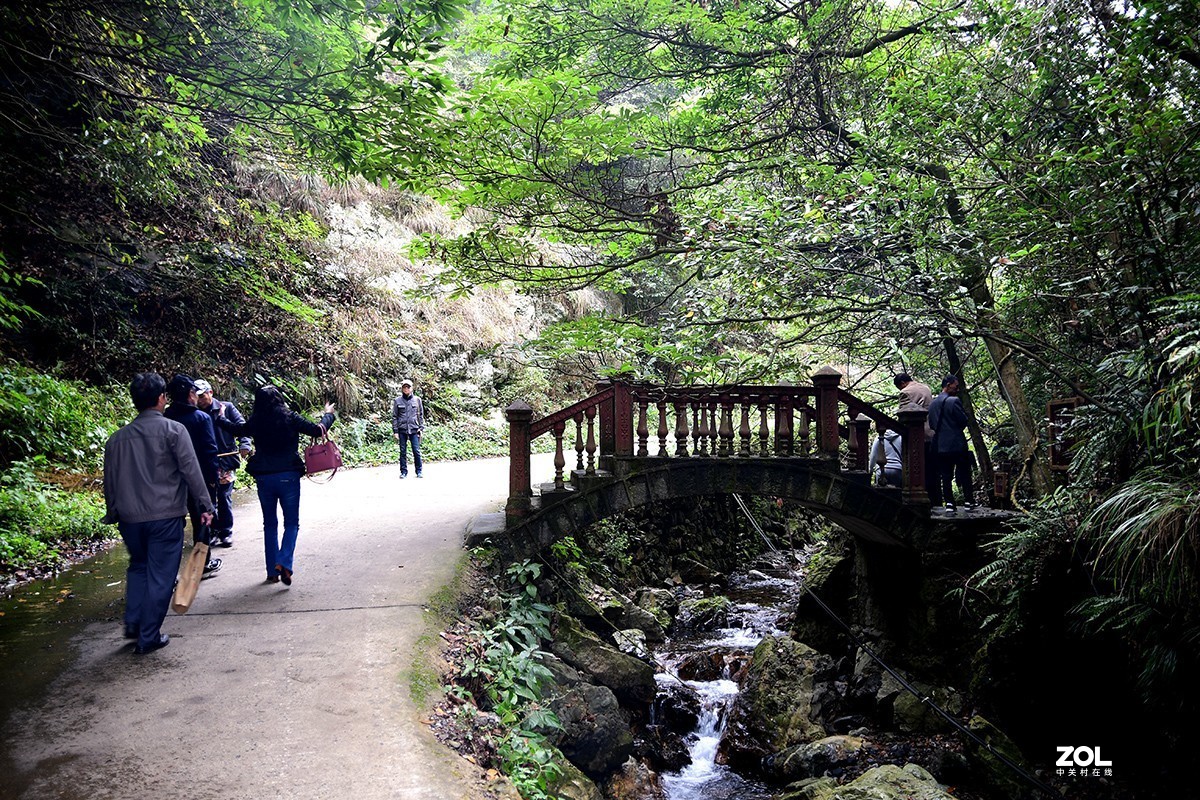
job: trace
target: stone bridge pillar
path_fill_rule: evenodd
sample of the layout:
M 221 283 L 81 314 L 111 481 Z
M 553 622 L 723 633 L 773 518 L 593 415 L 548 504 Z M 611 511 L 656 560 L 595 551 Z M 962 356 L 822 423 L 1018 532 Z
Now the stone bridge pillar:
M 925 428 L 928 414 L 925 409 L 915 404 L 909 404 L 899 411 L 897 416 L 903 428 L 902 432 L 903 494 L 904 502 L 909 505 L 930 505 L 930 498 L 926 489 L 926 471 L 928 467 L 925 456 Z
M 817 456 L 837 464 L 840 439 L 838 420 L 839 405 L 838 400 L 838 390 L 842 376 L 837 370 L 827 365 L 818 370 L 812 377 L 812 381 L 817 391 L 816 403 L 817 421 Z
M 526 517 L 530 514 L 532 506 L 531 470 L 530 457 L 530 429 L 533 413 L 532 408 L 522 400 L 515 400 L 504 412 L 509 425 L 510 451 L 510 473 L 509 496 L 506 506 L 505 514 L 509 524 Z

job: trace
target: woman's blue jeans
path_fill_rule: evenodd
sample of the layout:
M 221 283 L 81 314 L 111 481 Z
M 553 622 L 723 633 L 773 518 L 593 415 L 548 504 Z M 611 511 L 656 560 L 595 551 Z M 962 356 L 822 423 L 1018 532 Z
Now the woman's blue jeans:
M 256 476 L 257 489 L 263 516 L 265 560 L 267 577 L 276 576 L 275 566 L 280 565 L 294 572 L 293 561 L 299 526 L 300 474 L 296 472 L 284 472 Z M 282 508 L 283 518 L 283 535 L 281 543 L 278 534 L 278 508 Z

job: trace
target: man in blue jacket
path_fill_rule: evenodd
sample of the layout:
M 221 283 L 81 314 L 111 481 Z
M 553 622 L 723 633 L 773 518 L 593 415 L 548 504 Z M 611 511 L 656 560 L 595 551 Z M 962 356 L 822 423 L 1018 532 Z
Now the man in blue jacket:
M 942 391 L 929 405 L 928 424 L 934 431 L 934 442 L 938 455 L 942 494 L 945 500 L 945 511 L 956 512 L 952 487 L 952 477 L 957 484 L 963 496 L 963 507 L 968 510 L 975 508 L 971 472 L 972 468 L 971 457 L 965 434 L 968 418 L 961 401 L 958 397 L 959 383 L 956 376 L 947 374 L 942 383 Z
M 221 416 L 235 424 L 244 424 L 245 419 L 233 402 L 216 400 L 211 384 L 202 378 L 195 381 L 198 408 L 208 414 L 214 423 L 214 431 L 218 448 L 218 480 L 216 488 L 217 516 L 213 526 L 212 546 L 227 548 L 232 546 L 233 522 L 232 498 L 234 487 L 234 476 L 243 458 L 251 452 L 251 440 L 248 436 L 236 437 L 228 430 L 216 424 L 216 417 Z
M 193 542 L 211 545 L 211 527 L 202 524 L 200 512 L 202 507 L 214 507 L 218 480 L 218 451 L 212 418 L 197 407 L 198 397 L 194 380 L 188 375 L 177 373 L 167 385 L 167 393 L 171 400 L 171 404 L 164 413 L 167 418 L 182 424 L 189 434 L 207 489 L 208 498 L 200 498 L 189 492 L 188 511 L 192 524 Z M 204 569 L 202 577 L 207 578 L 215 574 L 221 567 L 221 559 L 210 558 Z

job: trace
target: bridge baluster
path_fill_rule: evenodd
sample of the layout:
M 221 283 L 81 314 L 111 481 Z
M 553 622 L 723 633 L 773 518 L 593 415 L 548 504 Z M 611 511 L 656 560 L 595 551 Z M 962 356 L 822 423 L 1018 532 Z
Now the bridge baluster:
M 759 431 L 759 455 L 765 458 L 771 455 L 769 438 L 770 434 L 768 424 L 768 398 L 763 394 L 759 399 L 758 406 L 760 414 Z
M 688 457 L 688 439 L 689 435 L 687 414 L 688 408 L 685 401 L 681 400 L 675 403 L 676 425 L 675 435 L 676 439 L 676 449 L 675 456 L 681 458 Z
M 853 440 L 854 461 L 856 470 L 869 470 L 868 463 L 871 419 L 864 414 L 859 414 L 854 420 L 851 427 L 851 433 Z
M 639 420 L 637 429 L 638 445 L 637 456 L 643 458 L 648 456 L 648 427 L 647 423 L 648 409 L 648 403 L 647 399 L 639 396 L 638 401 Z
M 657 407 L 659 416 L 657 433 L 659 442 L 659 448 L 658 457 L 663 458 L 670 456 L 667 449 L 667 439 L 669 434 L 667 405 L 665 398 L 658 400 Z
M 750 405 L 749 397 L 743 397 L 741 401 L 741 421 L 739 427 L 739 444 L 738 456 L 747 457 L 751 455 Z
M 806 407 L 801 410 L 800 421 L 800 448 L 799 452 L 803 457 L 807 457 L 811 455 L 811 435 L 812 415 L 810 410 Z
M 566 462 L 563 444 L 566 423 L 563 421 L 554 424 L 552 431 L 555 441 L 555 448 L 554 465 L 555 469 L 554 484 L 556 490 L 561 491 L 565 489 L 565 484 L 563 474 Z
M 595 455 L 597 448 L 595 432 L 595 419 L 598 410 L 596 405 L 592 405 L 587 408 L 585 412 L 587 420 L 587 438 L 585 448 L 587 455 L 585 474 L 590 475 L 596 475 L 595 462 Z
M 714 457 L 719 454 L 718 435 L 719 427 L 717 418 L 714 413 L 715 401 L 710 398 L 706 398 L 701 402 L 702 417 L 705 419 L 706 431 L 709 447 L 709 453 Z
M 782 457 L 792 456 L 792 399 L 784 395 L 777 400 L 775 422 L 775 451 L 777 456 Z
M 719 432 L 720 442 L 719 456 L 728 458 L 733 453 L 733 431 L 732 422 L 733 404 L 728 394 L 722 394 L 720 400 L 721 411 Z
M 584 416 L 583 412 L 577 412 L 573 417 L 575 424 L 575 449 L 577 456 L 577 460 L 576 469 L 582 471 L 584 468 L 584 443 L 582 433 L 582 427 Z
M 706 439 L 708 435 L 707 423 L 705 416 L 703 402 L 693 398 L 690 403 L 692 419 L 692 451 L 695 456 L 703 457 L 708 455 L 707 443 Z

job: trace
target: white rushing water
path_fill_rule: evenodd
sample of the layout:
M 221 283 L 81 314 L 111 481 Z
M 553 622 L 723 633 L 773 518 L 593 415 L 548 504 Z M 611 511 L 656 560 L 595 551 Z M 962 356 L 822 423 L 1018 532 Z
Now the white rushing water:
M 681 681 L 697 693 L 700 701 L 700 714 L 696 728 L 687 738 L 691 763 L 677 773 L 666 773 L 661 776 L 665 797 L 669 800 L 764 800 L 772 795 L 766 788 L 746 780 L 725 766 L 717 763 L 717 756 L 729 709 L 738 695 L 739 687 L 730 674 L 728 664 L 721 679 L 709 681 Z M 755 595 L 756 602 L 738 602 L 731 608 L 730 627 L 714 630 L 705 638 L 687 643 L 676 642 L 675 657 L 690 652 L 721 650 L 731 653 L 750 653 L 766 636 L 781 633 L 777 626 L 783 611 L 782 605 L 795 581 L 785 578 L 772 578 L 759 572 L 738 580 L 735 589 Z M 664 673 L 657 676 L 660 684 L 680 681 L 676 676 Z M 772 596 L 769 601 L 760 595 Z

